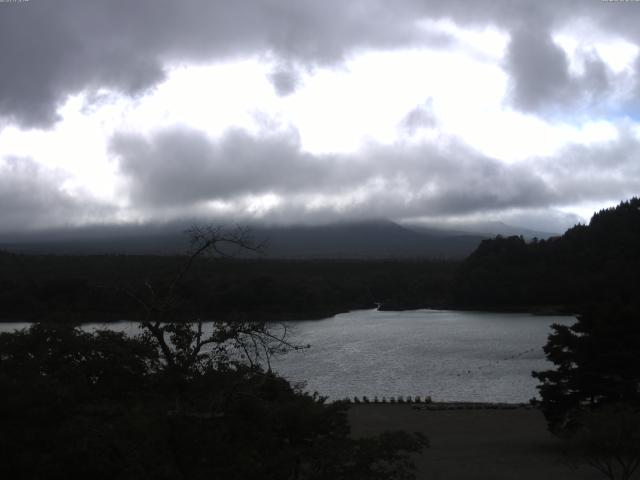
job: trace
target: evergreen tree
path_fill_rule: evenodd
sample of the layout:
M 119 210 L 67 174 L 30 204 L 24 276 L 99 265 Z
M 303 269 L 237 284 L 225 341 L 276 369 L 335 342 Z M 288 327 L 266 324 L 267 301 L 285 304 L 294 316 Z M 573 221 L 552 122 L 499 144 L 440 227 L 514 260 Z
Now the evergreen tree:
M 557 366 L 554 370 L 533 372 L 533 376 L 543 382 L 538 388 L 542 399 L 540 403 L 552 432 L 571 431 L 578 426 L 578 419 L 584 411 L 611 403 L 640 404 L 640 320 L 637 305 L 608 304 L 592 308 L 578 316 L 578 321 L 572 326 L 555 325 L 544 349 L 548 359 Z

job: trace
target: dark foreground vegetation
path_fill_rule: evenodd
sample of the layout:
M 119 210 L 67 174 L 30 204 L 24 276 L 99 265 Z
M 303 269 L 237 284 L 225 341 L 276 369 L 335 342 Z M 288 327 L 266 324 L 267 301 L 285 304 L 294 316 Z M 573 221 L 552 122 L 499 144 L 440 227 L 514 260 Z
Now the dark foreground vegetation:
M 0 477 L 10 479 L 196 479 L 203 478 L 250 479 L 412 479 L 412 466 L 407 453 L 420 451 L 426 444 L 425 437 L 396 432 L 365 439 L 351 439 L 344 404 L 325 404 L 323 398 L 303 392 L 266 370 L 229 359 L 239 340 L 238 332 L 217 330 L 213 350 L 193 356 L 184 343 L 196 338 L 196 330 L 171 330 L 174 359 L 166 358 L 152 334 L 133 339 L 107 330 L 88 334 L 68 325 L 36 324 L 27 331 L 0 336 Z
M 554 364 L 555 368 L 547 371 L 533 372 L 533 376 L 540 380 L 539 390 L 542 401 L 536 401 L 546 418 L 550 431 L 566 440 L 565 454 L 568 461 L 578 464 L 584 463 L 598 469 L 607 479 L 630 479 L 640 465 L 640 304 L 636 301 L 623 306 L 617 303 L 594 306 L 578 315 L 576 323 L 571 326 L 555 325 L 544 349 L 548 359 Z
M 172 322 L 176 318 L 184 319 L 184 297 L 177 294 L 204 253 L 215 251 L 221 242 L 248 249 L 253 248 L 242 235 L 229 235 L 217 229 L 195 229 L 191 231 L 192 251 L 167 284 L 157 285 L 147 281 L 146 290 L 129 292 L 141 311 L 141 334 L 135 337 L 109 331 L 85 332 L 70 324 L 36 323 L 27 330 L 0 335 L 0 478 L 25 479 L 206 479 L 413 479 L 413 465 L 408 456 L 428 445 L 424 435 L 392 432 L 365 439 L 352 439 L 346 416 L 346 404 L 328 404 L 319 395 L 306 393 L 269 371 L 269 357 L 302 347 L 288 343 L 285 331 L 276 334 L 260 321 L 234 317 L 204 327 L 202 322 Z

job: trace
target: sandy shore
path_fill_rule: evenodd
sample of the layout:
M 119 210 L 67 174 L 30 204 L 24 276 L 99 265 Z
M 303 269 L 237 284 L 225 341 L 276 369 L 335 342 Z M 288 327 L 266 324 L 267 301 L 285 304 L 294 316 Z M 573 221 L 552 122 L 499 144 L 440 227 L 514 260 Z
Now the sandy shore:
M 418 408 L 411 405 L 395 404 L 356 404 L 351 407 L 349 414 L 353 436 L 368 436 L 387 430 L 421 431 L 429 438 L 431 446 L 415 459 L 418 470 L 417 479 L 442 480 L 593 480 L 601 479 L 602 475 L 590 467 L 571 468 L 562 458 L 559 441 L 547 433 L 545 419 L 538 410 L 524 407 L 503 409 L 466 408 L 441 410 Z

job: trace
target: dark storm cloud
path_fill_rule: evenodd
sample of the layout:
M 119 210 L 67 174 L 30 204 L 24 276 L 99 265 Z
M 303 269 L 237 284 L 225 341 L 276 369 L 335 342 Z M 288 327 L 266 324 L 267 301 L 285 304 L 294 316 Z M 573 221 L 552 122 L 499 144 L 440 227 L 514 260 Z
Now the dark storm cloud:
M 566 65 L 560 52 L 549 40 L 549 32 L 574 18 L 590 17 L 608 29 L 638 43 L 640 9 L 588 1 L 568 0 L 553 2 L 502 0 L 403 1 L 391 2 L 376 0 L 349 2 L 338 0 L 251 0 L 240 2 L 217 0 L 147 0 L 35 1 L 19 3 L 0 3 L 0 116 L 27 126 L 46 126 L 56 119 L 56 108 L 69 93 L 106 87 L 132 96 L 162 80 L 168 64 L 218 60 L 236 56 L 265 55 L 285 64 L 315 65 L 339 62 L 354 51 L 371 48 L 390 48 L 421 45 L 447 47 L 453 45 L 452 37 L 418 27 L 416 20 L 448 18 L 464 26 L 484 27 L 490 24 L 513 34 L 508 65 L 514 77 L 517 103 L 527 108 L 538 104 L 548 95 L 556 99 L 558 90 L 566 83 Z M 295 89 L 295 71 L 287 69 L 273 72 L 272 81 L 280 95 Z
M 120 37 L 118 30 L 126 24 L 125 10 L 119 9 L 122 19 L 110 18 L 100 2 L 77 2 L 62 0 L 54 2 L 32 2 L 17 4 L 5 3 L 0 5 L 0 68 L 3 77 L 0 83 L 0 114 L 15 122 L 28 126 L 45 126 L 56 120 L 56 108 L 67 94 L 86 88 L 109 87 L 117 89 L 126 94 L 136 94 L 163 77 L 162 69 L 152 53 L 136 47 L 136 42 L 125 33 Z
M 597 105 L 608 93 L 613 93 L 611 78 L 612 74 L 596 52 L 583 52 L 584 73 L 576 76 L 569 74 L 569 60 L 563 49 L 553 41 L 550 30 L 537 31 L 528 29 L 512 32 L 506 59 L 506 66 L 511 75 L 512 90 L 511 95 L 512 102 L 519 110 L 535 112 L 549 108 L 557 111 L 565 107 L 574 107 L 577 101 L 589 106 Z
M 627 132 L 617 141 L 590 148 L 579 146 L 569 147 L 556 156 L 509 164 L 481 155 L 453 142 L 439 146 L 428 144 L 382 146 L 374 145 L 357 154 L 313 155 L 301 151 L 297 136 L 293 132 L 257 138 L 241 131 L 231 131 L 220 139 L 212 140 L 199 131 L 172 128 L 147 137 L 119 134 L 112 139 L 111 150 L 117 157 L 134 205 L 147 210 L 159 208 L 185 209 L 209 201 L 222 200 L 236 205 L 238 215 L 242 213 L 242 198 L 248 195 L 278 194 L 284 201 L 268 215 L 273 219 L 295 221 L 312 217 L 322 219 L 330 216 L 403 218 L 425 216 L 469 215 L 518 209 L 536 209 L 565 206 L 584 201 L 618 199 L 640 191 L 640 159 L 637 139 Z M 316 206 L 309 202 L 309 198 L 324 199 Z
M 585 72 L 581 80 L 582 86 L 585 92 L 593 97 L 608 91 L 612 88 L 611 79 L 607 67 L 600 57 L 597 54 L 593 53 L 585 58 L 584 66 Z
M 234 198 L 243 195 L 277 192 L 293 193 L 313 189 L 324 189 L 337 182 L 335 160 L 331 157 L 317 157 L 301 152 L 297 136 L 283 134 L 257 138 L 239 130 L 230 131 L 221 139 L 215 142 L 208 139 L 206 135 L 198 131 L 176 128 L 157 133 L 149 138 L 134 135 L 118 134 L 111 140 L 111 151 L 118 158 L 121 172 L 129 180 L 130 194 L 135 202 L 142 205 L 186 205 L 204 201 Z
M 526 29 L 512 33 L 507 56 L 507 66 L 512 75 L 514 86 L 514 103 L 523 110 L 537 110 L 543 103 L 561 101 L 569 83 L 568 66 L 568 61 L 563 50 L 553 42 L 548 32 L 533 32 Z
M 81 220 L 100 214 L 104 215 L 113 211 L 108 207 L 102 205 L 88 197 L 78 198 L 63 191 L 60 187 L 65 178 L 58 173 L 44 168 L 28 158 L 10 157 L 0 163 L 0 233 L 57 225 L 73 224 Z
M 640 45 L 640 8 L 630 2 L 505 0 L 402 0 L 398 1 L 290 0 L 171 0 L 34 0 L 18 3 L 0 3 L 0 119 L 26 126 L 50 126 L 56 119 L 56 109 L 70 92 L 89 91 L 88 108 L 105 100 L 101 86 L 129 96 L 139 95 L 162 80 L 168 66 L 259 55 L 276 65 L 269 78 L 279 96 L 294 93 L 304 69 L 338 63 L 358 51 L 413 46 L 456 47 L 453 37 L 423 29 L 416 20 L 447 18 L 464 27 L 497 27 L 511 36 L 503 66 L 510 78 L 512 104 L 523 111 L 541 113 L 552 107 L 571 113 L 577 104 L 595 105 L 616 91 L 616 77 L 595 52 L 584 52 L 584 74 L 574 75 L 564 52 L 553 40 L 553 33 L 577 18 L 588 18 L 601 29 Z M 114 136 L 110 145 L 124 176 L 133 209 L 186 208 L 214 199 L 240 203 L 243 196 L 276 193 L 286 200 L 268 215 L 286 221 L 342 215 L 357 217 L 389 217 L 465 215 L 519 209 L 537 211 L 584 201 L 619 199 L 640 192 L 640 158 L 637 138 L 625 131 L 619 141 L 588 147 L 569 147 L 555 157 L 505 164 L 457 144 L 372 146 L 354 155 L 312 155 L 301 151 L 299 139 L 290 133 L 257 137 L 236 130 L 215 141 L 194 130 L 170 129 L 144 137 L 123 133 Z M 3 228 L 60 223 L 82 219 L 103 208 L 88 198 L 77 199 L 60 189 L 61 177 L 27 159 L 11 159 L 0 171 L 0 216 Z M 437 125 L 428 102 L 411 111 L 400 126 L 410 133 Z M 636 101 L 622 107 L 640 108 L 640 58 L 636 63 Z M 309 202 L 314 198 L 346 197 L 343 202 Z
M 0 115 L 27 126 L 44 126 L 55 120 L 56 108 L 67 94 L 85 89 L 108 87 L 129 94 L 135 94 L 153 85 L 163 78 L 165 66 L 173 62 L 199 62 L 245 55 L 270 54 L 292 61 L 315 64 L 339 61 L 351 48 L 386 47 L 429 41 L 442 43 L 448 39 L 440 35 L 425 35 L 404 18 L 399 18 L 390 7 L 379 1 L 359 2 L 296 0 L 258 0 L 238 2 L 203 0 L 170 1 L 166 0 L 96 0 L 90 1 L 58 0 L 17 3 L 0 3 L 0 69 Z M 274 78 L 279 89 L 287 80 L 280 75 Z
M 270 79 L 276 92 L 280 96 L 285 96 L 293 93 L 296 89 L 300 81 L 299 74 L 293 67 L 277 67 L 270 75 Z
M 606 95 L 616 93 L 613 74 L 596 54 L 592 53 L 585 59 L 585 73 L 576 77 L 570 75 L 566 55 L 551 39 L 554 32 L 578 20 L 589 20 L 597 28 L 612 36 L 621 37 L 640 47 L 640 10 L 634 2 L 611 2 L 575 0 L 542 1 L 530 0 L 450 0 L 446 2 L 407 0 L 401 6 L 413 11 L 415 16 L 425 16 L 433 18 L 449 18 L 461 26 L 480 27 L 490 25 L 506 31 L 510 36 L 505 67 L 511 79 L 512 94 L 511 99 L 515 107 L 530 112 L 538 112 L 552 106 L 556 110 L 575 107 L 577 101 L 584 101 L 589 106 L 596 104 Z M 636 79 L 640 86 L 640 59 L 636 69 Z M 640 94 L 636 93 L 635 98 L 640 98 Z

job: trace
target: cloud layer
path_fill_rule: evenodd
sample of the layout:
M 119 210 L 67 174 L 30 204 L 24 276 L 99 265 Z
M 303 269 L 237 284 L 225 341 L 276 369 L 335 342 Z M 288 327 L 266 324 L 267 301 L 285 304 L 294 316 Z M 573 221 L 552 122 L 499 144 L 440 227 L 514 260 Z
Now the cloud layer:
M 348 153 L 314 153 L 303 145 L 304 128 L 279 112 L 245 111 L 263 124 L 252 130 L 231 123 L 221 136 L 212 135 L 206 115 L 198 126 L 170 117 L 161 128 L 130 119 L 129 129 L 105 128 L 97 142 L 105 144 L 103 171 L 117 168 L 120 197 L 111 203 L 96 199 L 87 189 L 67 189 L 68 172 L 53 168 L 36 155 L 18 154 L 0 144 L 0 231 L 126 218 L 150 220 L 196 214 L 284 222 L 313 222 L 344 218 L 463 218 L 502 213 L 503 217 L 539 220 L 549 211 L 562 223 L 574 218 L 557 209 L 622 199 L 640 192 L 640 28 L 640 8 L 632 2 L 504 0 L 401 0 L 393 3 L 385 0 L 247 0 L 239 3 L 223 0 L 61 0 L 0 3 L 0 141 L 7 130 L 51 132 L 63 121 L 60 108 L 75 94 L 97 100 L 82 114 L 108 110 L 111 98 L 124 104 L 119 113 L 123 119 L 178 69 L 251 58 L 265 64 L 270 95 L 295 111 L 297 95 L 320 70 L 327 84 L 349 74 L 349 60 L 373 52 L 427 51 L 441 63 L 415 65 L 415 72 L 451 68 L 451 79 L 427 85 L 420 100 L 399 109 L 397 130 L 390 140 L 376 130 L 360 147 Z M 482 149 L 481 128 L 503 114 L 532 127 L 524 136 L 534 145 L 540 130 L 553 131 L 550 153 L 532 151 L 522 157 Z M 360 92 L 351 85 L 339 99 L 327 97 L 326 104 L 295 118 L 329 117 L 318 123 L 338 138 L 348 116 L 340 102 Z M 373 90 L 352 103 L 372 115 L 384 115 L 387 98 Z M 577 141 L 571 132 L 599 122 L 608 125 L 615 135 Z M 471 67 L 456 69 L 463 62 L 492 70 L 473 77 Z M 486 97 L 496 104 L 475 106 L 473 118 L 470 98 Z M 438 89 L 450 89 L 446 101 L 436 98 Z M 490 35 L 506 39 L 492 45 Z M 504 145 L 521 140 L 505 136 Z M 465 127 L 452 133 L 452 123 Z M 78 162 L 98 161 L 83 156 Z
M 114 212 L 112 208 L 93 199 L 86 192 L 79 196 L 68 193 L 62 187 L 64 176 L 58 172 L 45 169 L 29 158 L 8 158 L 0 168 L 0 217 L 1 221 L 0 232 L 4 233 L 38 229 L 56 226 L 71 226 L 86 221 L 90 222 L 107 217 Z
M 595 23 L 638 44 L 640 9 L 627 5 L 613 5 L 575 0 L 548 2 L 502 0 L 454 1 L 445 2 L 405 0 L 391 3 L 379 0 L 353 2 L 298 0 L 249 0 L 245 2 L 198 0 L 139 0 L 133 3 L 123 0 L 97 0 L 89 2 L 59 0 L 55 2 L 34 1 L 27 4 L 2 5 L 0 17 L 0 70 L 4 73 L 0 86 L 0 115 L 26 126 L 49 126 L 56 118 L 56 109 L 67 95 L 88 89 L 109 88 L 134 96 L 161 81 L 168 66 L 175 63 L 216 61 L 249 55 L 272 55 L 289 65 L 308 65 L 338 63 L 348 55 L 364 49 L 387 49 L 416 46 L 448 46 L 456 40 L 445 33 L 422 28 L 418 19 L 450 19 L 464 26 L 494 26 L 512 34 L 507 67 L 513 74 L 516 106 L 528 109 L 558 98 L 568 86 L 566 58 L 550 38 L 551 29 L 577 17 L 592 18 Z M 287 68 L 274 72 L 273 83 L 280 93 L 286 94 L 296 87 L 294 70 Z M 597 58 L 585 74 L 584 87 L 602 84 L 602 73 Z
M 133 203 L 148 208 L 169 207 L 179 212 L 209 202 L 223 202 L 237 217 L 246 213 L 245 198 L 271 195 L 279 200 L 259 213 L 266 218 L 293 221 L 332 218 L 387 218 L 469 216 L 509 209 L 536 209 L 567 205 L 587 199 L 603 200 L 630 195 L 640 190 L 640 169 L 639 142 L 630 134 L 617 141 L 592 148 L 573 146 L 553 157 L 508 164 L 474 152 L 452 140 L 444 144 L 418 143 L 411 145 L 370 145 L 366 150 L 351 155 L 312 155 L 302 151 L 295 132 L 264 137 L 254 137 L 243 131 L 231 131 L 220 139 L 211 140 L 202 132 L 180 128 L 158 132 L 148 137 L 119 134 L 112 139 L 111 148 L 117 157 Z

